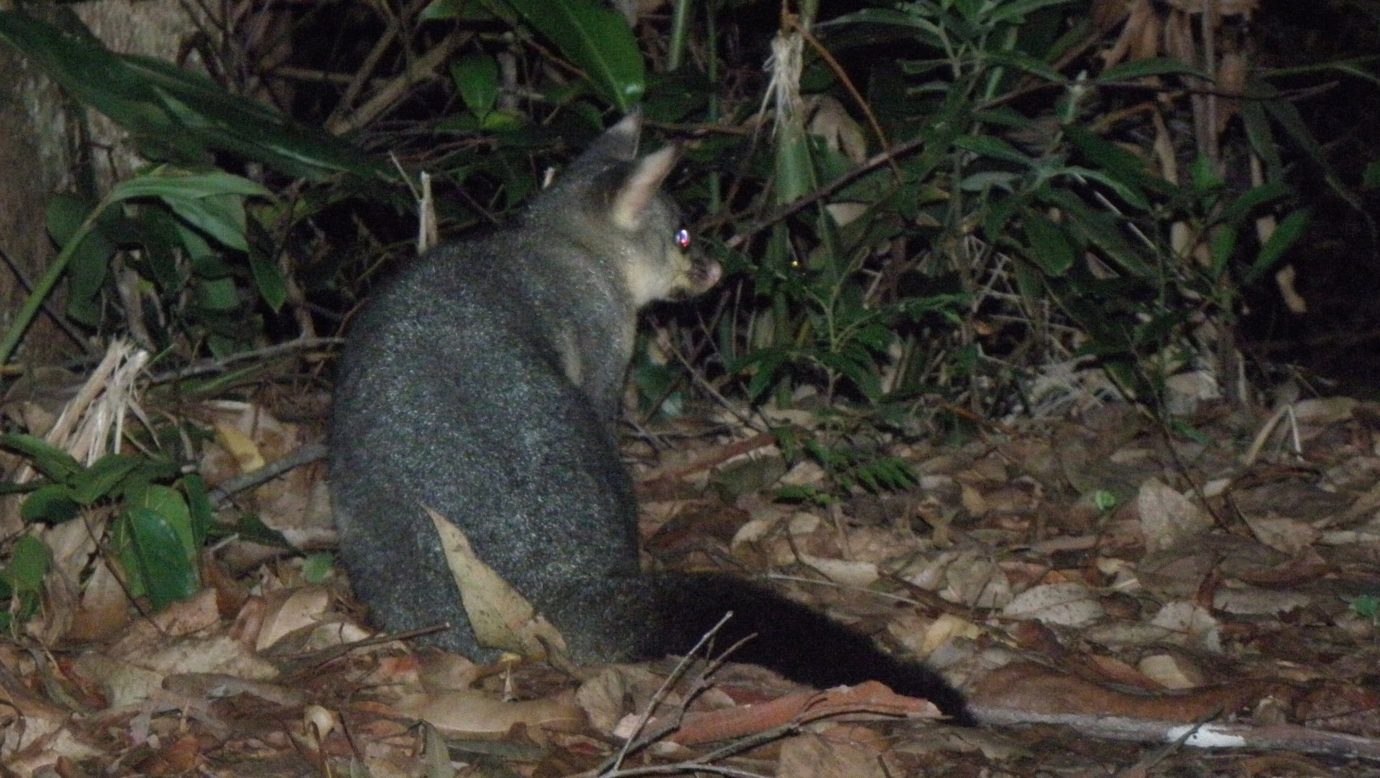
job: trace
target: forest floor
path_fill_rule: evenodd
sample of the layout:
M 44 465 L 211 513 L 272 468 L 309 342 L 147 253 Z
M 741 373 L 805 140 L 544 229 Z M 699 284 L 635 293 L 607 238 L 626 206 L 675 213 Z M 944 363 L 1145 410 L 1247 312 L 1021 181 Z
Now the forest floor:
M 371 635 L 331 558 L 230 539 L 206 554 L 203 595 L 142 618 L 114 597 L 83 593 L 78 618 L 52 602 L 21 641 L 0 643 L 0 764 L 12 775 L 334 775 L 523 776 L 692 774 L 741 776 L 1380 775 L 1380 406 L 1331 398 L 1299 402 L 1276 413 L 1207 408 L 1170 431 L 1126 406 L 1105 406 L 1074 420 L 989 426 L 968 438 L 889 447 L 920 479 L 913 488 L 878 494 L 861 491 L 830 505 L 776 500 L 782 484 L 828 489 L 827 473 L 809 462 L 787 467 L 773 439 L 724 420 L 687 420 L 628 442 L 643 506 L 643 538 L 652 563 L 677 568 L 716 568 L 758 578 L 873 636 L 895 654 L 923 659 L 964 689 L 985 726 L 966 730 L 936 722 L 932 708 L 874 685 L 820 692 L 795 686 L 759 669 L 729 663 L 706 675 L 705 661 L 585 668 L 579 680 L 536 663 L 486 667 Z M 265 407 L 222 405 L 202 419 L 219 431 L 201 463 L 210 480 L 223 481 L 320 439 L 321 424 L 278 422 Z M 237 510 L 254 512 L 299 547 L 330 549 L 324 465 L 318 460 L 237 497 Z

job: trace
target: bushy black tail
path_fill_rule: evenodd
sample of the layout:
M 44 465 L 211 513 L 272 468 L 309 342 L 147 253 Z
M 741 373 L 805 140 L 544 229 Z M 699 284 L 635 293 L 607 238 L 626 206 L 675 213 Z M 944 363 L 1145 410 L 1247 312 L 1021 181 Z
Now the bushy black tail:
M 748 637 L 732 654 L 730 660 L 761 665 L 799 682 L 822 688 L 877 680 L 901 694 L 930 700 L 955 723 L 970 726 L 975 723 L 961 694 L 937 673 L 922 664 L 902 661 L 883 652 L 867 637 L 838 624 L 822 614 L 748 582 L 725 576 L 689 574 L 650 575 L 658 623 L 648 627 L 639 646 L 640 658 L 658 658 L 667 654 L 684 654 L 730 610 L 734 616 L 717 632 L 716 647 L 729 647 Z

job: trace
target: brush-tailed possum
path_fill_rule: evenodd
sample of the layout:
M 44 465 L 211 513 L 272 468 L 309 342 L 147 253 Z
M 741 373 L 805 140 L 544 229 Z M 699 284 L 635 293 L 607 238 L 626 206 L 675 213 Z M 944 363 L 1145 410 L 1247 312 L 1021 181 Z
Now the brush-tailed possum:
M 339 366 L 331 433 L 331 486 L 342 556 L 353 587 L 379 625 L 398 632 L 449 621 L 450 628 L 425 640 L 485 662 L 497 653 L 477 643 L 425 505 L 463 529 L 476 553 L 560 630 L 576 662 L 641 660 L 686 652 L 729 611 L 734 614 L 717 636 L 721 646 L 749 637 L 730 658 L 764 665 L 792 679 L 822 687 L 878 679 L 900 693 L 927 698 L 957 722 L 972 723 L 961 695 L 933 670 L 883 653 L 866 637 L 760 586 L 723 575 L 646 573 L 640 570 L 635 495 L 615 439 L 624 375 L 632 353 L 638 309 L 652 301 L 688 297 L 710 288 L 720 276 L 719 266 L 691 249 L 676 205 L 659 190 L 676 159 L 673 147 L 638 158 L 639 119 L 633 114 L 604 133 L 509 225 L 481 237 L 442 245 L 421 257 L 374 294 L 353 324 Z

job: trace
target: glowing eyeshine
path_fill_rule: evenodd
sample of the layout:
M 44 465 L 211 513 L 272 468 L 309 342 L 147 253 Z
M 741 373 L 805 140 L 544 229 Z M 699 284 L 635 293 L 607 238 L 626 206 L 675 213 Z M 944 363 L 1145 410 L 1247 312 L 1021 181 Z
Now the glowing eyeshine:
M 689 248 L 692 242 L 691 236 L 687 229 L 681 228 L 675 233 L 674 238 L 675 243 L 681 250 L 685 250 Z

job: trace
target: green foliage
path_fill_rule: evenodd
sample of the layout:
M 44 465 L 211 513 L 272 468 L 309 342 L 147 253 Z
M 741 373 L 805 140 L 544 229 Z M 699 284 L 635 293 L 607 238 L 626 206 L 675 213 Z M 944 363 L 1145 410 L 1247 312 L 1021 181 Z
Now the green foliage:
M 349 145 L 318 131 L 303 127 L 255 101 L 228 94 L 221 86 L 191 71 L 154 59 L 112 53 L 85 29 L 63 30 L 20 11 L 4 11 L 0 13 L 0 38 L 21 52 L 78 101 L 97 110 L 132 133 L 142 152 L 151 159 L 195 166 L 211 163 L 213 152 L 224 151 L 265 164 L 296 177 L 319 180 L 341 173 L 372 177 L 385 176 L 387 168 Z
M 807 4 L 800 21 L 759 0 L 677 3 L 674 16 L 647 16 L 635 30 L 601 0 L 433 0 L 392 48 L 348 47 L 321 72 L 358 75 L 357 86 L 394 79 L 380 62 L 416 63 L 440 40 L 455 44 L 450 57 L 395 105 L 389 123 L 338 119 L 364 101 L 339 98 L 340 89 L 295 87 L 301 122 L 231 91 L 262 95 L 261 83 L 224 86 L 166 63 L 112 53 L 80 30 L 66 32 L 18 11 L 0 13 L 0 36 L 74 97 L 128 129 L 154 166 L 109 192 L 64 192 L 49 204 L 49 230 L 62 252 L 0 345 L 3 363 L 61 277 L 68 282 L 65 314 L 80 326 L 108 332 L 140 313 L 114 292 L 117 265 L 138 275 L 140 302 L 155 309 L 149 345 L 179 355 L 228 354 L 352 309 L 382 266 L 406 260 L 411 201 L 387 157 L 434 174 L 447 232 L 500 220 L 542 186 L 543 176 L 618 115 L 639 103 L 651 129 L 685 142 L 685 161 L 671 183 L 688 213 L 701 218 L 698 238 L 733 274 L 722 296 L 666 322 L 704 381 L 686 381 L 684 365 L 639 358 L 631 375 L 645 412 L 678 413 L 698 385 L 757 404 L 789 406 L 803 396 L 906 435 L 938 407 L 991 416 L 1041 404 L 1037 384 L 1056 367 L 1102 372 L 1126 395 L 1153 405 L 1166 377 L 1193 368 L 1231 377 L 1238 372 L 1218 363 L 1251 286 L 1265 282 L 1307 235 L 1311 215 L 1295 185 L 1297 168 L 1310 165 L 1344 201 L 1358 204 L 1296 106 L 1265 71 L 1253 71 L 1222 149 L 1193 136 L 1189 100 L 1204 93 L 1207 71 L 1163 56 L 1103 65 L 1116 33 L 1093 28 L 1083 0 L 860 2 L 829 18 Z M 894 488 L 905 483 L 840 436 L 800 450 L 827 468 L 836 488 Z M 37 516 L 74 510 L 65 492 L 31 496 Z M 1348 60 L 1332 70 L 1373 85 L 1369 63 Z M 172 526 L 130 532 L 130 559 L 140 538 L 175 536 Z M 319 125 L 363 129 L 350 141 L 307 128 Z M 761 67 L 773 35 L 781 44 L 771 72 Z M 1380 176 L 1373 162 L 1356 185 L 1375 187 Z M 1242 174 L 1250 157 L 1259 160 L 1259 176 Z
M 865 442 L 836 428 L 837 424 L 831 424 L 829 429 L 809 431 L 786 427 L 775 429 L 774 433 L 788 460 L 808 459 L 821 467 L 826 478 L 823 485 L 802 484 L 784 485 L 777 490 L 777 499 L 789 502 L 801 502 L 828 506 L 849 493 L 862 490 L 875 494 L 898 491 L 915 487 L 919 482 L 907 461 L 878 453 L 875 441 Z
M 1380 596 L 1368 594 L 1357 596 L 1353 598 L 1343 598 L 1349 605 L 1353 613 L 1363 619 L 1370 621 L 1373 627 L 1380 627 Z
M 103 507 L 116 511 L 110 537 L 111 551 L 121 566 L 128 589 L 134 597 L 146 596 L 156 610 L 196 592 L 199 587 L 198 555 L 207 538 L 212 520 L 212 509 L 204 482 L 198 475 L 182 475 L 176 463 L 151 457 L 111 454 L 86 467 L 40 439 L 24 435 L 0 434 L 0 447 L 23 454 L 44 478 L 29 494 L 20 508 L 24 521 L 52 524 L 73 520 L 81 511 Z M 32 551 L 23 551 L 22 543 L 13 550 L 9 571 L 33 571 Z M 23 595 L 27 590 L 14 580 L 9 580 L 12 595 Z M 23 563 L 19 562 L 21 553 L 28 555 Z
M 18 539 L 11 550 L 8 563 L 0 571 L 0 602 L 10 603 L 9 607 L 0 612 L 0 631 L 8 633 L 36 613 L 42 593 L 42 582 L 52 563 L 51 555 L 46 545 L 36 538 L 26 535 Z
M 61 244 L 59 255 L 32 293 L 0 343 L 0 364 L 8 360 L 41 305 L 65 273 L 72 273 L 70 312 L 81 322 L 99 307 L 96 298 L 102 294 L 112 251 L 121 245 L 143 248 L 153 260 L 177 248 L 191 258 L 191 274 L 170 266 L 154 272 L 150 263 L 150 278 L 167 296 L 180 295 L 189 288 L 207 313 L 236 314 L 240 307 L 234 287 L 225 288 L 226 272 L 212 244 L 247 253 L 245 200 L 254 197 L 267 197 L 270 193 L 259 184 L 218 170 L 190 171 L 161 166 L 117 184 L 109 194 L 77 220 L 82 208 L 69 198 L 57 198 L 49 212 L 49 222 Z M 259 293 L 270 306 L 283 304 L 285 281 L 274 266 L 250 263 Z M 141 210 L 140 205 L 152 203 L 156 210 Z

